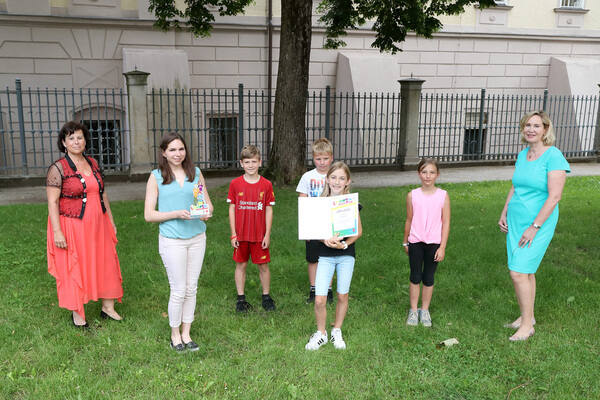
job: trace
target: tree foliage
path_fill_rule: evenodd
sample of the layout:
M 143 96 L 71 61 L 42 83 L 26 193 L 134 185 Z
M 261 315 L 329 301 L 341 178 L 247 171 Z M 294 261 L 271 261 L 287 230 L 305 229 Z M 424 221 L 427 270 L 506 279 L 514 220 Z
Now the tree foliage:
M 213 12 L 217 11 L 222 16 L 232 16 L 242 13 L 246 7 L 255 0 L 185 0 L 186 9 L 182 10 L 177 8 L 176 0 L 150 0 L 149 11 L 154 13 L 156 17 L 155 26 L 162 30 L 168 30 L 172 28 L 180 29 L 180 20 L 186 23 L 194 35 L 205 37 L 209 35 L 215 18 Z
M 337 48 L 342 47 L 346 44 L 341 38 L 350 30 L 357 29 L 373 20 L 372 30 L 376 33 L 374 41 L 371 46 L 383 52 L 390 52 L 394 54 L 401 50 L 397 45 L 405 40 L 407 33 L 412 31 L 421 36 L 431 38 L 433 33 L 442 28 L 442 23 L 437 17 L 443 15 L 457 15 L 463 13 L 466 6 L 476 3 L 481 7 L 486 7 L 495 5 L 495 0 L 321 0 L 318 10 L 322 15 L 319 20 L 326 28 L 326 48 Z

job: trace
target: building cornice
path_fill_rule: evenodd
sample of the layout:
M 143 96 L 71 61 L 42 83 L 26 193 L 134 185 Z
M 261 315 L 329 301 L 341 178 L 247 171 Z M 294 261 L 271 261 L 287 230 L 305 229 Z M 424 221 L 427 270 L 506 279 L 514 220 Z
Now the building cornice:
M 552 29 L 531 29 L 525 28 L 503 27 L 487 26 L 483 29 L 479 27 L 452 25 L 447 25 L 439 32 L 434 35 L 456 35 L 467 36 L 471 35 L 479 38 L 484 37 L 489 37 L 515 39 L 555 40 L 580 40 L 584 41 L 595 40 L 600 40 L 600 30 L 582 30 L 562 29 L 558 28 Z
M 447 25 L 439 32 L 435 33 L 433 37 L 487 38 L 532 40 L 571 41 L 600 41 L 600 30 L 566 29 L 536 29 L 488 26 L 484 28 L 472 26 Z M 29 27 L 36 26 L 55 27 L 95 27 L 99 26 L 111 28 L 156 30 L 153 25 L 153 20 L 126 18 L 68 17 L 70 16 L 43 16 L 0 14 L 0 25 L 24 26 Z M 234 30 L 239 29 L 263 31 L 267 29 L 265 19 L 261 17 L 253 17 L 242 16 L 225 18 L 214 23 L 214 30 Z M 368 24 L 357 30 L 349 31 L 347 33 L 364 34 L 373 34 Z M 313 24 L 313 32 L 321 33 L 325 31 L 324 26 L 317 24 Z M 280 18 L 273 18 L 273 26 L 276 31 L 280 29 Z M 408 33 L 409 37 L 414 37 L 415 33 Z
M 154 21 L 149 19 L 127 18 L 87 17 L 25 15 L 5 14 L 0 13 L 0 24 L 7 25 L 26 25 L 27 27 L 43 25 L 56 28 L 59 23 L 61 28 L 65 25 L 78 26 L 82 25 L 91 26 L 100 25 L 104 27 L 123 28 L 138 28 L 157 29 L 153 27 Z M 264 18 L 240 16 L 238 21 L 233 21 L 231 18 L 226 21 L 220 21 L 213 24 L 215 28 L 222 29 L 238 29 L 242 27 L 246 29 L 266 30 L 266 25 Z M 274 22 L 274 26 L 280 26 L 280 19 L 275 17 Z M 182 23 L 182 30 L 185 29 L 186 24 Z

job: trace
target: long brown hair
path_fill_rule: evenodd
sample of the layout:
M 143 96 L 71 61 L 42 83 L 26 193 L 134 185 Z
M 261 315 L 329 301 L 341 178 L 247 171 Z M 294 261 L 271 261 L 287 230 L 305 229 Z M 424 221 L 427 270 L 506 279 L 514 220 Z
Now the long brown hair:
M 189 182 L 193 182 L 195 178 L 195 167 L 191 161 L 189 152 L 184 138 L 179 134 L 175 132 L 168 132 L 163 136 L 159 148 L 162 150 L 159 155 L 159 163 L 158 167 L 161 172 L 163 180 L 163 184 L 168 185 L 175 179 L 174 175 L 166 158 L 163 156 L 162 152 L 167 150 L 170 143 L 175 140 L 179 140 L 183 143 L 186 154 L 184 159 L 182 162 L 182 166 Z
M 351 180 L 351 176 L 349 168 L 343 161 L 337 161 L 331 165 L 326 176 L 327 180 L 331 174 L 338 169 L 342 169 L 345 173 L 349 182 Z M 326 181 L 325 187 L 322 193 L 321 192 L 321 197 L 328 197 L 331 195 L 331 191 L 328 182 Z M 349 184 L 347 184 L 342 194 L 349 194 L 350 190 Z

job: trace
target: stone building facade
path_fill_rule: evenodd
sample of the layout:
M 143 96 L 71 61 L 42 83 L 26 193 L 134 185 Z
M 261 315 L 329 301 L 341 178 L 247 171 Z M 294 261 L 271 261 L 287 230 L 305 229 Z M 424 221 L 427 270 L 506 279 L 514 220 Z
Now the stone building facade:
M 110 90 L 127 90 L 123 73 L 136 70 L 150 73 L 146 90 L 233 89 L 232 94 L 239 86 L 262 93 L 276 85 L 279 50 L 280 0 L 256 0 L 243 16 L 218 17 L 210 37 L 199 38 L 186 31 L 156 31 L 146 0 L 0 0 L 0 175 L 18 171 L 40 174 L 56 155 L 53 136 L 63 121 L 74 118 L 86 122 L 92 130 L 95 155 L 107 167 L 122 171 L 131 167 L 137 140 L 147 147 L 145 159 L 152 164 L 158 138 L 173 126 L 187 134 L 194 147 L 196 161 L 207 167 L 233 166 L 241 143 L 255 142 L 265 151 L 269 148 L 270 116 L 263 111 L 257 123 L 251 111 L 238 112 L 236 95 L 230 95 L 231 104 L 224 109 L 207 109 L 205 97 L 148 97 L 145 129 L 133 128 L 131 96 L 111 95 Z M 347 46 L 338 50 L 323 50 L 324 30 L 314 16 L 309 90 L 318 93 L 329 87 L 333 93 L 399 93 L 398 79 L 412 78 L 423 79 L 423 91 L 428 94 L 479 94 L 483 88 L 490 94 L 505 96 L 542 95 L 547 88 L 550 95 L 597 95 L 600 78 L 600 3 L 592 0 L 498 0 L 496 7 L 482 10 L 474 6 L 459 16 L 443 17 L 444 28 L 429 40 L 409 34 L 398 55 L 381 54 L 370 46 L 375 37 L 368 27 L 347 33 Z M 512 142 L 509 159 L 519 146 L 515 129 L 523 105 L 499 103 L 482 108 L 477 100 L 458 110 L 449 107 L 428 110 L 440 120 L 419 128 L 419 155 L 435 148 L 435 156 L 452 157 L 456 160 L 480 159 L 481 154 L 501 152 L 508 134 Z M 397 113 L 379 117 L 379 122 L 369 127 L 357 116 L 368 112 L 356 101 L 350 99 L 351 121 L 337 121 L 336 158 L 376 156 L 385 164 L 394 159 L 398 145 L 397 128 L 387 121 L 397 120 Z M 597 110 L 597 104 L 571 100 L 560 112 L 568 142 L 565 149 L 587 155 L 595 140 L 589 130 Z M 54 88 L 72 90 L 65 100 L 47 95 L 47 110 L 31 94 L 24 118 L 38 118 L 19 127 L 14 91 L 17 77 L 23 88 Z M 323 135 L 325 118 L 311 126 L 310 137 Z M 171 98 L 173 105 L 188 114 L 165 109 Z M 269 49 L 269 11 L 271 7 L 272 45 Z M 90 90 L 87 97 L 74 91 Z M 374 153 L 383 147 L 386 157 Z M 320 111 L 307 118 L 324 117 Z
M 268 77 L 267 0 L 257 0 L 244 16 L 218 18 L 210 38 L 195 38 L 188 32 L 160 32 L 153 28 L 147 0 L 0 0 L 0 87 L 13 86 L 15 78 L 20 77 L 25 87 L 94 88 L 124 88 L 123 49 L 181 50 L 184 56 L 176 61 L 184 64 L 189 76 L 183 82 L 193 88 L 236 88 L 239 82 L 247 88 L 266 90 Z M 473 91 L 481 88 L 504 93 L 538 93 L 549 86 L 551 58 L 600 60 L 600 4 L 591 0 L 504 0 L 492 9 L 480 10 L 474 7 L 460 16 L 443 18 L 444 29 L 431 40 L 409 36 L 401 46 L 404 51 L 392 57 L 396 69 L 388 75 L 400 78 L 414 76 L 425 80 L 425 91 Z M 338 58 L 340 53 L 379 55 L 371 46 L 373 34 L 367 29 L 348 33 L 347 47 L 339 50 L 322 50 L 323 33 L 315 19 L 310 71 L 310 88 L 316 90 L 338 86 Z M 278 53 L 279 1 L 273 0 L 273 86 L 276 79 Z M 364 75 L 360 80 L 368 83 L 376 71 L 357 71 Z M 399 87 L 390 81 L 390 91 Z

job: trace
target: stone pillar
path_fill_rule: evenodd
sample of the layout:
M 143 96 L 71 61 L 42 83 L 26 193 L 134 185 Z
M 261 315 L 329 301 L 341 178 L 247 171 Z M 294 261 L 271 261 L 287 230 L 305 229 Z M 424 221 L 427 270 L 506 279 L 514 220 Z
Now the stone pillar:
M 420 79 L 411 78 L 398 81 L 401 87 L 401 106 L 399 143 L 397 157 L 397 164 L 403 168 L 410 168 L 416 166 L 420 159 L 418 155 L 418 134 L 419 114 L 422 85 L 425 81 Z
M 143 173 L 145 174 L 149 172 L 151 168 L 153 160 L 151 153 L 151 145 L 150 134 L 148 130 L 147 89 L 147 82 L 149 73 L 136 70 L 124 73 L 126 80 L 128 99 L 128 116 L 130 136 L 130 175 Z

